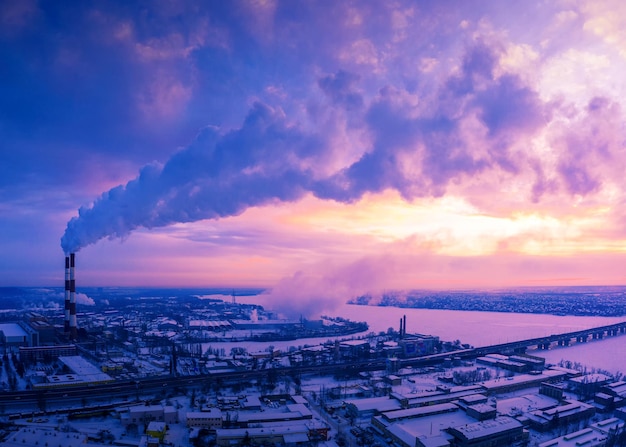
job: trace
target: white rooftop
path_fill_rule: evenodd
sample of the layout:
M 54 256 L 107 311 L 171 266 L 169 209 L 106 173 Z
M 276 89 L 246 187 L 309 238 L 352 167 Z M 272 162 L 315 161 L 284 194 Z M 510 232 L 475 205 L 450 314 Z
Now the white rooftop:
M 593 446 L 604 445 L 605 436 L 598 432 L 590 428 L 588 428 L 560 437 L 550 440 L 539 445 L 539 447 L 570 447 L 584 446 L 582 445 L 593 447 Z
M 521 428 L 522 424 L 515 419 L 505 416 L 496 418 L 496 419 L 453 427 L 455 431 L 463 435 L 466 439 L 471 440 L 483 438 L 491 435 L 512 429 Z
M 18 325 L 20 324 L 14 323 L 4 323 L 0 325 L 0 332 L 3 332 L 5 337 L 26 337 L 27 335 L 23 328 Z

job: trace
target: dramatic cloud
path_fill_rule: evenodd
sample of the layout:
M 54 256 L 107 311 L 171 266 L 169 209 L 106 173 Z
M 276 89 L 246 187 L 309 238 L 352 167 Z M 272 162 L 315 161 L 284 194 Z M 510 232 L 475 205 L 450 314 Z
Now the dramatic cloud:
M 418 249 L 407 240 L 419 240 L 424 285 L 445 285 L 468 261 L 489 271 L 492 264 L 478 259 L 502 259 L 503 251 L 531 263 L 539 255 L 544 269 L 555 268 L 553 278 L 574 276 L 590 258 L 577 254 L 611 257 L 623 251 L 626 153 L 624 59 L 623 7 L 618 1 L 524 2 L 514 4 L 410 1 L 362 3 L 301 1 L 159 2 L 138 6 L 114 0 L 104 3 L 85 1 L 69 9 L 65 4 L 10 0 L 0 6 L 0 55 L 5 63 L 0 98 L 0 135 L 4 149 L 0 166 L 0 217 L 4 224 L 0 242 L 9 254 L 0 259 L 6 282 L 58 283 L 58 234 L 65 252 L 92 246 L 81 254 L 81 277 L 95 283 L 152 284 L 156 276 L 162 284 L 274 284 L 282 275 L 307 285 L 313 265 L 359 265 L 383 252 L 389 266 Z M 329 296 L 339 297 L 356 284 L 335 278 Z M 530 281 L 519 263 L 519 275 L 504 275 L 512 284 Z M 437 274 L 441 256 L 450 256 L 445 277 Z M 595 273 L 613 283 L 626 280 L 599 271 Z M 121 239 L 124 245 L 96 243 L 102 239 Z M 115 253 L 124 253 L 124 270 Z
M 144 167 L 137 178 L 106 193 L 89 208 L 80 208 L 78 217 L 71 220 L 61 243 L 65 252 L 75 251 L 104 237 L 124 237 L 138 227 L 154 228 L 176 223 L 210 219 L 240 214 L 249 207 L 266 204 L 272 201 L 291 201 L 299 199 L 307 191 L 328 199 L 348 202 L 360 199 L 365 193 L 396 189 L 406 198 L 443 194 L 450 180 L 472 175 L 483 170 L 503 166 L 515 171 L 512 162 L 503 163 L 507 152 L 506 139 L 500 140 L 484 154 L 477 156 L 466 136 L 461 133 L 461 122 L 469 116 L 478 116 L 487 128 L 488 134 L 501 135 L 507 133 L 510 140 L 519 132 L 537 129 L 542 112 L 535 94 L 518 79 L 508 75 L 494 79 L 492 66 L 495 56 L 480 43 L 477 48 L 471 47 L 463 71 L 444 85 L 458 82 L 464 86 L 461 90 L 447 89 L 440 94 L 453 94 L 449 100 L 459 104 L 454 114 L 439 110 L 424 110 L 411 102 L 408 93 L 385 87 L 369 106 L 362 124 L 373 136 L 373 150 L 364 153 L 358 161 L 325 178 L 320 178 L 312 162 L 329 147 L 328 137 L 319 133 L 308 133 L 285 117 L 282 111 L 257 102 L 239 129 L 220 135 L 213 129 L 206 128 L 192 145 L 178 152 L 163 166 L 154 164 Z M 361 96 L 350 89 L 358 79 L 345 72 L 319 79 L 319 87 L 342 108 L 359 110 L 363 106 Z M 413 159 L 414 171 L 406 171 L 406 158 Z

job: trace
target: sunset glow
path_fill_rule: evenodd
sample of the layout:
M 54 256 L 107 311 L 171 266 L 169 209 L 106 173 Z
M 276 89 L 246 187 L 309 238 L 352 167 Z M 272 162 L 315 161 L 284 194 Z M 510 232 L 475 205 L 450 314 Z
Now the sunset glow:
M 3 146 L 0 167 L 1 285 L 61 285 L 63 251 L 76 251 L 82 285 L 253 286 L 273 288 L 277 300 L 289 296 L 304 300 L 321 295 L 334 299 L 392 288 L 440 288 L 626 284 L 626 83 L 626 8 L 620 1 L 488 2 L 308 2 L 302 1 L 166 2 L 140 7 L 121 2 L 82 2 L 73 9 L 60 3 L 17 0 L 0 5 L 0 46 L 4 62 L 0 125 Z

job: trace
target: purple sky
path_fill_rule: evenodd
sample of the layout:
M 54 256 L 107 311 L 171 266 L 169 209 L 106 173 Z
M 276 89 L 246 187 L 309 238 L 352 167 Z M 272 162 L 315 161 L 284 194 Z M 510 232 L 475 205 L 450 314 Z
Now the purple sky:
M 335 298 L 365 291 L 410 287 L 497 287 L 509 285 L 626 284 L 625 130 L 626 7 L 621 1 L 409 1 L 379 2 L 293 1 L 91 1 L 72 2 L 9 0 L 0 3 L 0 136 L 2 143 L 0 170 L 0 285 L 63 285 L 63 251 L 77 250 L 78 285 L 275 286 L 277 293 Z

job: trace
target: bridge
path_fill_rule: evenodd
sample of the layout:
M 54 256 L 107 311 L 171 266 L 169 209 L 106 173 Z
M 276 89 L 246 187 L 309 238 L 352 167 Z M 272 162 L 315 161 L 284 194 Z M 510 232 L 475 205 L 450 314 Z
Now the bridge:
M 573 343 L 584 343 L 593 340 L 597 340 L 626 333 L 626 321 L 619 323 L 560 334 L 554 334 L 547 336 L 536 338 L 476 348 L 475 350 L 478 356 L 494 353 L 522 352 L 531 347 L 535 347 L 541 350 L 549 349 L 552 344 L 556 344 L 559 346 L 568 346 Z

